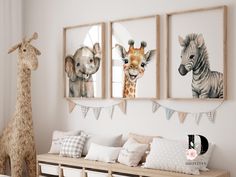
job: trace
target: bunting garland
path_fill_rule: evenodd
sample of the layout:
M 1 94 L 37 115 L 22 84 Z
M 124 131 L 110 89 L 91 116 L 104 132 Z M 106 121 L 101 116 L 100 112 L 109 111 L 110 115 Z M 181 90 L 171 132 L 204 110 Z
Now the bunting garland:
M 170 120 L 172 116 L 176 111 L 178 114 L 179 122 L 182 124 L 185 120 L 187 116 L 187 115 L 191 114 L 194 118 L 196 124 L 199 125 L 200 122 L 203 116 L 203 115 L 207 115 L 206 116 L 210 122 L 214 123 L 215 119 L 216 111 L 223 103 L 223 101 L 213 110 L 205 112 L 191 113 L 193 112 L 183 112 L 179 111 L 163 106 L 156 102 L 157 101 L 152 100 L 152 112 L 154 113 L 161 107 L 163 107 L 165 109 L 166 119 L 169 120 Z
M 69 99 L 67 99 L 68 103 L 69 113 L 70 113 L 74 110 L 75 106 L 78 106 L 83 118 L 86 118 L 88 112 L 90 108 L 92 109 L 93 113 L 94 116 L 96 120 L 98 120 L 100 116 L 101 111 L 104 107 L 106 109 L 108 114 L 111 119 L 112 119 L 114 111 L 115 106 L 118 106 L 122 113 L 126 114 L 126 102 L 127 101 L 123 100 L 121 102 L 114 104 L 113 104 L 109 106 L 101 106 L 103 107 L 99 106 L 100 107 L 87 106 L 80 104 L 76 103 Z
M 201 120 L 204 115 L 207 117 L 210 122 L 214 123 L 216 114 L 216 110 L 223 104 L 223 100 L 214 110 L 212 110 L 205 112 L 199 112 L 195 113 L 189 112 L 184 112 L 172 109 L 164 106 L 158 103 L 154 100 L 152 100 L 152 112 L 154 113 L 161 107 L 165 109 L 166 119 L 169 120 L 170 120 L 174 113 L 177 112 L 179 121 L 182 125 L 189 114 L 192 115 L 196 124 L 199 125 L 199 124 Z M 87 106 L 80 104 L 76 103 L 73 101 L 69 99 L 67 99 L 68 103 L 69 114 L 70 113 L 74 110 L 75 106 L 78 106 L 80 111 L 81 111 L 83 119 L 84 118 L 86 118 L 87 114 L 91 107 L 93 114 L 96 120 L 98 120 L 100 116 L 101 111 L 105 108 L 110 118 L 112 119 L 114 111 L 115 106 L 119 107 L 120 111 L 125 114 L 126 114 L 127 108 L 126 104 L 126 100 L 122 100 L 121 102 L 117 103 L 107 106 L 97 106 L 95 107 L 91 106 Z

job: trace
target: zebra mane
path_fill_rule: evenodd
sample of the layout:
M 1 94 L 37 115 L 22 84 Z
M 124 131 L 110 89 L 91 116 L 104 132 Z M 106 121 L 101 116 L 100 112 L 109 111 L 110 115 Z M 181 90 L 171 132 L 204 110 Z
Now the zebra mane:
M 200 57 L 204 58 L 205 62 L 205 63 L 208 67 L 209 68 L 210 68 L 210 64 L 208 58 L 208 54 L 207 49 L 205 43 L 205 41 L 202 46 L 199 48 L 200 52 L 199 58 Z M 199 34 L 194 33 L 190 33 L 192 34 L 188 34 L 185 38 L 184 41 L 185 45 L 184 50 L 188 47 L 191 41 L 195 41 Z

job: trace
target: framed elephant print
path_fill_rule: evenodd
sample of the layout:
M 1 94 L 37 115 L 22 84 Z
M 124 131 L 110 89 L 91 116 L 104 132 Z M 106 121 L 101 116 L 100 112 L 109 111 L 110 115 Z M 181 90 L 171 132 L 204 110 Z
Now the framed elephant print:
M 64 38 L 64 55 L 63 59 L 64 67 L 65 93 L 65 97 L 70 98 L 84 98 L 88 99 L 99 98 L 104 98 L 105 92 L 105 55 L 105 45 L 104 43 L 105 39 L 104 30 L 104 23 L 97 23 L 95 24 L 82 25 L 67 27 L 65 27 L 63 32 Z
M 141 17 L 129 19 L 118 20 L 110 22 L 110 36 L 111 66 L 111 98 L 134 99 L 146 99 L 159 98 L 159 67 L 160 39 L 159 32 L 160 34 L 159 23 L 159 18 L 158 14 L 153 16 Z
M 167 98 L 172 99 L 210 100 L 225 100 L 227 95 L 226 80 L 226 68 L 227 20 L 227 6 L 220 6 L 216 7 L 190 10 L 179 12 L 168 13 L 166 17 L 167 29 L 167 45 L 166 74 L 167 78 L 165 79 L 167 82 L 166 94 Z

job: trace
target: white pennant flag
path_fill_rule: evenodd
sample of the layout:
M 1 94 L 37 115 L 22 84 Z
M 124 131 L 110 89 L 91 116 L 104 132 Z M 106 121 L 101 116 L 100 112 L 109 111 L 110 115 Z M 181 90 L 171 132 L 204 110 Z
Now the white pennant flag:
M 159 104 L 154 101 L 152 103 L 152 112 L 155 113 L 158 109 L 160 106 L 160 104 Z
M 125 101 L 121 101 L 118 105 L 121 111 L 125 114 L 126 114 L 126 101 L 124 100 Z
M 195 113 L 194 116 L 196 124 L 199 125 L 202 115 L 202 113 Z
M 74 109 L 74 108 L 76 105 L 76 103 L 72 102 L 74 101 L 68 100 L 69 113 L 71 113 Z
M 107 108 L 106 108 L 110 118 L 112 119 L 114 110 L 114 106 L 115 105 L 111 106 Z
M 212 112 L 208 112 L 206 113 L 209 120 L 213 123 L 215 120 L 215 116 L 216 112 L 214 111 L 210 111 Z
M 96 119 L 97 121 L 99 118 L 99 116 L 101 111 L 101 107 L 95 107 L 97 108 L 93 108 L 93 112 Z
M 87 113 L 89 109 L 89 107 L 84 106 L 80 106 L 80 107 L 82 114 L 83 118 L 86 118 Z

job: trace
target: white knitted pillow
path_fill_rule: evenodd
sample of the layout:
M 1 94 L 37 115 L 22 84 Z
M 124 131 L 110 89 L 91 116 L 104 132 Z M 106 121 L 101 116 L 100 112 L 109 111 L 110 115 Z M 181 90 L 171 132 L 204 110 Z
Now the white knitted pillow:
M 122 149 L 119 154 L 118 161 L 119 162 L 126 165 L 131 166 L 137 166 L 148 148 L 148 144 L 141 144 L 136 141 L 132 138 L 129 138 L 125 144 L 124 145 Z
M 164 170 L 178 172 L 186 173 L 187 174 L 196 174 L 194 175 L 200 174 L 199 170 L 206 170 L 207 165 L 212 151 L 213 147 L 211 144 L 207 152 L 203 155 L 199 156 L 193 161 L 187 160 L 186 155 L 186 151 L 188 148 L 188 143 L 183 141 L 179 141 L 171 140 L 166 139 L 154 138 L 152 143 L 151 144 L 151 150 L 148 156 L 147 157 L 146 162 L 144 165 L 145 168 L 150 168 Z
M 64 156 L 68 157 L 77 158 L 81 157 L 84 146 L 87 136 L 86 134 L 82 132 L 80 136 L 69 136 L 63 140 L 63 143 L 60 152 L 60 156 Z
M 118 157 L 119 153 L 121 149 L 121 147 L 114 147 L 104 146 L 93 143 L 91 143 L 88 153 L 85 158 L 85 159 L 90 160 L 100 161 L 105 162 L 115 163 Z

